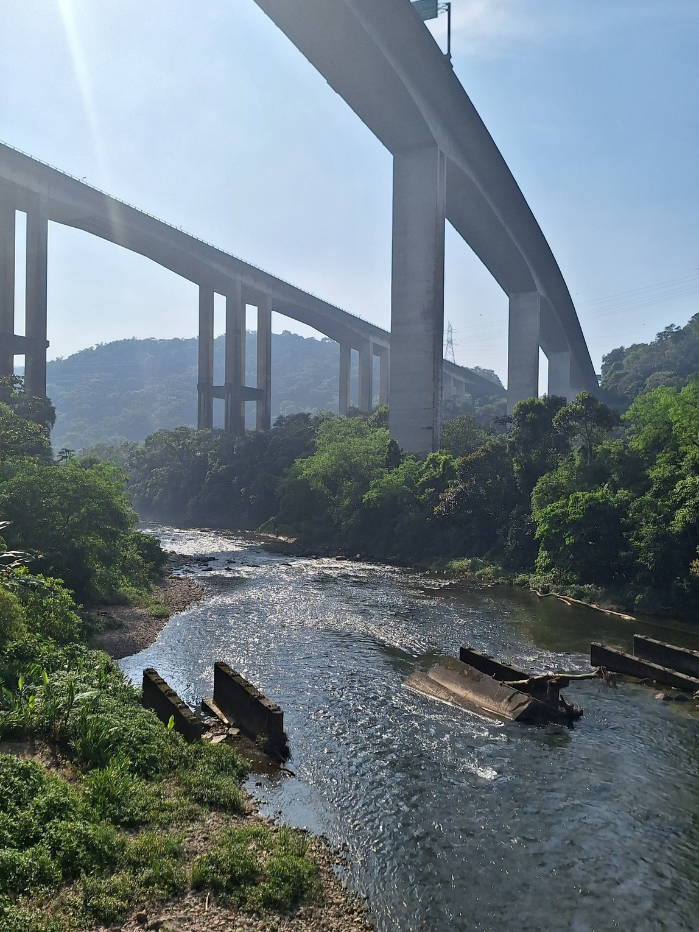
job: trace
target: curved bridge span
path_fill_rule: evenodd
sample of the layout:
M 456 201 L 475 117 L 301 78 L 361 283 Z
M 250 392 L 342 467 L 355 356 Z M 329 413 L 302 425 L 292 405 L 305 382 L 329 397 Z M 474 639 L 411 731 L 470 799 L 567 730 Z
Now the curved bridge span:
M 245 401 L 256 401 L 256 427 L 267 430 L 271 425 L 271 318 L 272 310 L 311 327 L 340 344 L 339 413 L 349 410 L 351 350 L 359 351 L 358 408 L 365 412 L 371 411 L 373 356 L 379 356 L 379 402 L 388 403 L 390 333 L 380 328 L 86 184 L 0 142 L 0 375 L 12 375 L 15 355 L 24 355 L 27 390 L 36 395 L 46 394 L 48 220 L 91 233 L 148 258 L 199 286 L 198 424 L 202 429 L 213 426 L 213 398 L 225 399 L 225 429 L 241 435 L 245 424 Z M 17 210 L 27 214 L 26 323 L 24 336 L 15 335 L 15 226 Z M 497 387 L 470 370 L 443 361 L 449 396 L 469 393 L 497 395 Z M 214 299 L 215 292 L 226 297 L 225 385 L 213 385 Z M 257 308 L 257 370 L 255 387 L 246 386 L 245 359 L 245 317 L 247 304 Z
M 423 454 L 436 448 L 440 440 L 445 219 L 449 220 L 495 278 L 509 298 L 508 407 L 537 394 L 539 347 L 549 360 L 549 393 L 571 398 L 578 390 L 597 391 L 597 379 L 570 294 L 546 239 L 506 163 L 452 69 L 409 0 L 255 0 L 394 156 L 390 414 L 391 435 L 406 449 Z

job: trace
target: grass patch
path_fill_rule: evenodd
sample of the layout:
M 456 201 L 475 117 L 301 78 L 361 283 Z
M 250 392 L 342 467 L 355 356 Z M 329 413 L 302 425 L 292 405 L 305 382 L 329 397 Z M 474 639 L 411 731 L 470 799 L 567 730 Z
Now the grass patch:
M 232 903 L 251 911 L 257 911 L 266 908 L 282 911 L 290 910 L 310 892 L 317 870 L 316 862 L 308 856 L 308 842 L 302 835 L 285 827 L 275 831 L 262 824 L 224 830 L 209 851 L 195 861 L 192 870 L 192 886 L 197 889 L 206 889 L 214 893 L 224 902 Z
M 244 810 L 244 799 L 239 783 L 247 775 L 247 766 L 243 764 L 234 749 L 224 744 L 213 745 L 202 744 L 192 746 L 192 752 L 186 766 L 179 771 L 178 780 L 193 801 L 209 808 L 229 813 L 238 813 Z

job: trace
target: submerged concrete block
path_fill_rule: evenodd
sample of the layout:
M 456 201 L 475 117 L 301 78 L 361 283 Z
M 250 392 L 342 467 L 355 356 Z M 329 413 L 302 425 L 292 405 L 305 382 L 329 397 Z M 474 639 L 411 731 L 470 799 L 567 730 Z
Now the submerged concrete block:
M 174 728 L 188 741 L 200 740 L 202 733 L 202 723 L 171 688 L 163 678 L 151 667 L 143 670 L 143 687 L 142 703 L 145 708 L 153 709 L 160 720 L 167 725 L 172 717 L 174 718 Z
M 605 646 L 597 642 L 591 642 L 591 666 L 596 667 L 601 666 L 613 672 L 643 679 L 648 679 L 673 688 L 694 692 L 699 689 L 699 679 L 680 673 L 662 666 Z
M 288 756 L 288 747 L 283 725 L 283 713 L 280 707 L 267 698 L 252 684 L 225 663 L 217 662 L 214 667 L 214 701 L 224 714 L 252 739 L 265 736 L 268 749 L 283 756 Z
M 692 650 L 675 646 L 652 638 L 635 634 L 633 639 L 634 655 L 662 666 L 694 678 L 699 678 L 699 652 Z

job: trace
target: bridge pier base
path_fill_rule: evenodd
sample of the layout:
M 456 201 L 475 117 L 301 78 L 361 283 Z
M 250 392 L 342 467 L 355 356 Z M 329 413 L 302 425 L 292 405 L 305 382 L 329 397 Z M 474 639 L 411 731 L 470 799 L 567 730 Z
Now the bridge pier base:
M 338 411 L 341 416 L 347 416 L 349 411 L 350 399 L 351 350 L 350 344 L 340 343 L 339 376 L 339 396 Z
M 445 209 L 446 193 L 446 158 L 435 145 L 426 148 L 395 153 L 393 171 L 393 225 L 391 315 L 390 404 L 389 423 L 390 436 L 406 451 L 423 456 L 439 448 L 441 437 L 441 419 L 443 356 Z
M 246 305 L 242 302 L 242 283 L 238 282 L 234 290 L 226 296 L 225 370 L 225 402 L 224 429 L 237 437 L 245 434 L 245 405 L 243 388 L 245 384 Z
M 256 360 L 257 374 L 256 386 L 264 392 L 264 396 L 256 401 L 256 429 L 261 430 L 271 430 L 271 366 L 272 316 L 272 301 L 268 294 L 259 300 L 257 311 L 257 356 Z
M 14 205 L 0 203 L 0 376 L 12 376 L 14 371 L 15 291 L 15 210 Z
M 197 425 L 200 430 L 213 428 L 213 367 L 214 345 L 214 293 L 211 288 L 199 286 L 199 327 L 198 350 L 198 420 Z
M 575 358 L 571 354 L 570 369 L 570 387 L 569 392 L 571 401 L 577 394 L 584 391 L 589 391 L 589 389 L 586 385 Z
M 510 415 L 517 402 L 538 396 L 540 328 L 540 296 L 536 291 L 509 295 L 508 361 L 507 411 Z
M 563 397 L 568 401 L 572 400 L 571 389 L 571 356 L 570 351 L 563 351 L 559 352 L 552 352 L 547 355 L 549 365 L 548 372 L 548 395 Z
M 361 413 L 366 414 L 370 414 L 372 410 L 373 390 L 373 349 L 371 341 L 367 341 L 359 350 L 358 389 L 358 408 Z
M 48 228 L 48 204 L 46 198 L 40 196 L 35 198 L 27 211 L 26 283 L 25 340 L 25 386 L 28 393 L 42 397 L 46 397 L 47 325 L 47 270 Z
M 382 348 L 376 353 L 379 357 L 379 407 L 389 405 L 389 350 Z

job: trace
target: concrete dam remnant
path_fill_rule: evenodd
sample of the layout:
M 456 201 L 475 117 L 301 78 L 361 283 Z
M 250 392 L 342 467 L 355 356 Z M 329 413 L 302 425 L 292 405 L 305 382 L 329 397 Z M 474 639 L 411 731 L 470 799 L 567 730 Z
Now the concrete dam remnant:
M 142 703 L 145 708 L 152 709 L 163 723 L 167 725 L 172 717 L 175 730 L 182 734 L 187 741 L 195 741 L 201 739 L 203 728 L 203 723 L 186 705 L 162 677 L 152 668 L 143 669 L 142 693 Z
M 217 662 L 214 666 L 214 702 L 223 713 L 251 740 L 264 739 L 264 751 L 285 759 L 289 756 L 288 741 L 284 729 L 283 712 L 281 708 L 263 695 L 256 687 L 225 663 Z

